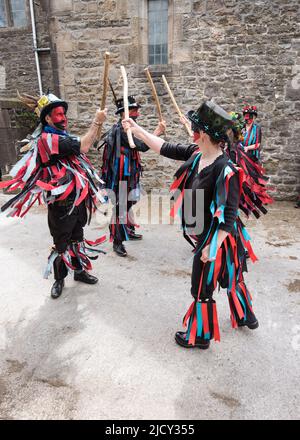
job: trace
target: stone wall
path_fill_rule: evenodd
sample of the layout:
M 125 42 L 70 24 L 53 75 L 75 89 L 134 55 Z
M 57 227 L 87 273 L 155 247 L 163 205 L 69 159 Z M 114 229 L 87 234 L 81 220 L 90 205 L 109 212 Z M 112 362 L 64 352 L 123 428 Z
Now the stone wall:
M 17 100 L 17 90 L 24 93 L 32 94 L 38 96 L 39 91 L 33 43 L 32 31 L 29 10 L 29 2 L 26 0 L 28 24 L 25 28 L 0 28 L 0 136 L 1 140 L 0 149 L 0 166 L 3 173 L 7 172 L 17 159 L 15 142 L 25 137 L 28 133 L 28 121 L 26 118 L 27 111 Z M 34 1 L 38 42 L 38 48 L 52 48 L 52 43 L 49 35 L 48 12 L 48 1 Z M 56 56 L 55 51 L 46 50 L 39 53 L 40 65 L 43 89 L 45 92 L 49 88 L 54 91 L 55 87 L 53 69 L 54 63 Z
M 23 28 L 0 28 L 0 51 L 1 55 L 0 62 L 0 98 L 16 98 L 16 90 L 27 93 L 37 95 L 39 90 L 33 45 L 32 31 L 29 10 L 29 1 L 25 0 L 27 6 L 28 26 Z M 44 1 L 34 1 L 38 41 L 38 48 L 50 48 L 51 42 L 49 35 L 49 29 L 47 12 L 48 10 L 48 0 Z M 52 59 L 49 51 L 44 51 L 39 53 L 40 60 L 43 90 L 47 91 L 48 87 L 54 90 L 54 86 L 52 70 Z M 1 82 L 1 77 L 4 78 Z
M 300 149 L 299 145 L 300 125 L 300 82 L 297 77 L 300 61 L 299 2 L 295 0 L 251 1 L 223 0 L 208 1 L 170 0 L 169 47 L 170 64 L 166 66 L 156 66 L 152 70 L 161 100 L 163 111 L 168 123 L 167 139 L 184 142 L 190 142 L 185 132 L 178 124 L 178 120 L 162 84 L 161 73 L 165 74 L 183 112 L 198 106 L 202 98 L 212 98 L 228 110 L 240 110 L 245 102 L 258 105 L 259 119 L 263 128 L 263 157 L 272 182 L 276 187 L 276 198 L 294 198 L 299 189 L 300 181 Z M 128 71 L 131 93 L 135 94 L 143 105 L 141 123 L 149 129 L 154 129 L 156 122 L 155 110 L 148 84 L 143 71 L 147 64 L 147 0 L 115 0 L 95 1 L 73 0 L 55 1 L 51 2 L 51 33 L 54 37 L 58 55 L 60 92 L 71 104 L 71 122 L 75 131 L 80 132 L 86 128 L 101 97 L 102 60 L 105 50 L 111 51 L 112 63 L 111 76 L 116 87 L 118 82 L 120 64 L 124 64 Z M 176 164 L 156 157 L 152 152 L 143 155 L 145 164 L 144 185 L 148 188 L 155 186 L 165 186 L 170 183 Z M 110 124 L 113 120 L 114 105 L 109 97 Z M 99 159 L 95 151 L 92 159 L 99 164 Z M 120 95 L 122 88 L 115 87 Z
M 28 112 L 18 100 L 9 99 L 0 99 L 0 137 L 1 141 L 0 154 L 0 167 L 3 174 L 8 173 L 11 168 L 15 163 L 17 159 L 18 153 L 16 146 L 17 141 L 24 139 L 29 132 L 29 127 L 32 127 L 33 119 L 32 114 Z
M 183 112 L 197 107 L 203 98 L 211 98 L 228 110 L 241 110 L 244 102 L 258 105 L 260 123 L 263 129 L 263 159 L 278 199 L 293 199 L 300 190 L 300 54 L 299 1 L 292 0 L 169 0 L 169 66 L 153 66 L 152 71 L 168 126 L 166 140 L 189 142 L 188 136 L 180 124 L 162 83 L 161 74 L 165 74 Z M 112 65 L 110 75 L 117 92 L 121 94 L 119 83 L 120 63 L 127 67 L 131 94 L 135 94 L 143 106 L 140 123 L 147 128 L 154 129 L 157 120 L 150 90 L 143 70 L 147 65 L 147 0 L 52 0 L 39 2 L 40 14 L 44 16 L 49 28 L 50 39 L 46 35 L 44 44 L 50 44 L 53 49 L 51 61 L 45 62 L 43 74 L 50 77 L 50 64 L 54 69 L 53 86 L 70 104 L 69 116 L 72 130 L 78 133 L 85 132 L 101 99 L 103 62 L 103 55 L 106 50 L 111 51 Z M 156 156 L 151 152 L 143 155 L 145 169 L 143 181 L 147 189 L 160 186 L 165 187 L 169 184 L 177 164 Z M 108 105 L 110 115 L 107 127 L 115 120 L 113 102 L 109 94 Z M 25 76 L 15 79 L 22 89 L 31 82 Z M 91 155 L 94 162 L 100 165 L 99 154 L 94 150 Z M 16 44 L 13 39 L 7 52 L 13 51 Z M 37 29 L 42 35 L 46 28 L 44 24 Z M 34 80 L 34 67 L 31 61 L 29 65 Z

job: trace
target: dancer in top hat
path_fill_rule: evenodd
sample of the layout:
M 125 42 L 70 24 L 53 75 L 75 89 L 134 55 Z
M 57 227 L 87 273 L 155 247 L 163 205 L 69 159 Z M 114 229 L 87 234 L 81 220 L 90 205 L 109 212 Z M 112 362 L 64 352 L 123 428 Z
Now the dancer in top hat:
M 175 175 L 176 179 L 171 188 L 176 194 L 172 215 L 181 210 L 184 235 L 194 248 L 194 255 L 191 282 L 191 294 L 195 298 L 184 318 L 184 325 L 188 325 L 187 332 L 176 332 L 175 341 L 182 347 L 208 349 L 211 339 L 220 340 L 216 305 L 213 294 L 218 284 L 227 290 L 233 328 L 245 326 L 251 329 L 258 328 L 258 321 L 253 310 L 251 296 L 244 281 L 243 272 L 247 270 L 246 257 L 247 252 L 253 262 L 257 259 L 250 245 L 250 238 L 238 215 L 240 195 L 243 190 L 244 172 L 235 166 L 221 148 L 221 143 L 227 141 L 227 133 L 233 126 L 232 118 L 221 107 L 207 100 L 197 110 L 188 112 L 194 134 L 194 144 L 186 145 L 169 143 L 149 133 L 136 124 L 132 119 L 124 120 L 123 125 L 125 129 L 131 128 L 133 134 L 145 143 L 154 151 L 166 157 L 184 162 Z M 201 217 L 198 213 L 197 190 L 204 189 L 203 227 L 201 227 Z M 188 220 L 185 210 L 186 204 L 191 204 L 193 218 Z
M 243 143 L 244 141 L 243 133 L 244 127 L 243 118 L 241 114 L 236 112 L 230 112 L 230 115 L 233 121 L 232 132 L 228 134 L 228 139 L 226 151 L 233 163 L 242 169 L 244 173 L 243 191 L 241 192 L 240 203 L 240 208 L 248 218 L 251 213 L 257 218 L 259 218 L 261 214 L 266 214 L 267 210 L 265 206 L 273 203 L 273 200 L 268 193 L 269 188 L 267 186 L 269 179 L 266 175 L 265 170 L 260 162 L 254 159 L 245 151 Z
M 110 238 L 113 243 L 113 248 L 117 255 L 124 257 L 128 255 L 122 242 L 129 240 L 141 240 L 143 235 L 135 233 L 135 224 L 131 208 L 140 198 L 140 178 L 142 174 L 142 168 L 140 156 L 139 152 L 146 152 L 149 148 L 142 142 L 138 139 L 133 139 L 137 148 L 130 148 L 126 134 L 122 126 L 121 122 L 124 117 L 124 106 L 123 99 L 116 99 L 115 101 L 117 108 L 116 115 L 120 115 L 120 120 L 112 126 L 106 136 L 103 154 L 102 174 L 101 177 L 105 182 L 105 186 L 114 205 L 112 218 L 110 224 Z M 139 112 L 140 106 L 132 95 L 128 99 L 129 115 L 132 120 L 136 120 L 140 116 Z M 165 131 L 165 123 L 160 121 L 154 132 L 157 137 Z
M 245 122 L 245 127 L 243 131 L 243 136 L 244 138 L 243 143 L 244 149 L 249 158 L 256 162 L 261 162 L 261 147 L 262 135 L 261 126 L 256 122 L 257 114 L 257 106 L 245 106 L 243 109 L 243 114 Z
M 88 219 L 88 210 L 90 217 L 96 206 L 96 199 L 99 198 L 98 188 L 102 181 L 85 155 L 95 140 L 99 125 L 103 123 L 106 118 L 106 111 L 97 110 L 91 125 L 86 134 L 80 138 L 72 135 L 67 131 L 68 121 L 67 116 L 68 104 L 51 93 L 38 98 L 27 95 L 20 96 L 21 100 L 37 113 L 40 118 L 40 124 L 32 135 L 26 148 L 27 152 L 21 160 L 11 169 L 12 180 L 0 184 L 0 189 L 5 187 L 9 190 L 20 189 L 19 193 L 2 206 L 1 211 L 8 211 L 8 216 L 16 216 L 23 217 L 36 202 L 40 203 L 44 202 L 48 208 L 48 225 L 53 238 L 54 246 L 48 261 L 45 277 L 49 276 L 53 264 L 55 281 L 51 290 L 51 296 L 55 299 L 61 295 L 64 285 L 64 281 L 69 269 L 74 270 L 74 280 L 93 285 L 99 280 L 87 272 L 92 268 L 86 245 L 91 246 L 97 245 L 104 241 L 105 236 L 94 242 L 84 240 L 83 229 Z

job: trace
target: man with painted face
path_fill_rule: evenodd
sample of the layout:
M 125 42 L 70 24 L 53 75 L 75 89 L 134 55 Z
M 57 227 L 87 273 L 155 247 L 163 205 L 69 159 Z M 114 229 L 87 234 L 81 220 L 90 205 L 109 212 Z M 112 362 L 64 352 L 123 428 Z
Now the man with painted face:
M 243 135 L 244 139 L 243 142 L 244 150 L 249 158 L 256 162 L 260 162 L 260 151 L 262 134 L 261 132 L 261 128 L 259 124 L 255 122 L 257 115 L 257 106 L 245 106 L 243 109 L 243 114 L 245 122 L 245 127 L 243 131 Z
M 145 152 L 149 149 L 143 142 L 136 138 L 134 140 L 136 147 L 132 149 L 129 145 L 127 137 L 121 122 L 124 117 L 124 104 L 123 99 L 117 99 L 115 103 L 117 108 L 116 115 L 120 115 L 120 120 L 110 129 L 105 138 L 102 167 L 102 178 L 105 182 L 106 189 L 109 190 L 109 196 L 113 204 L 113 213 L 110 225 L 110 240 L 113 241 L 113 248 L 118 256 L 127 257 L 127 252 L 122 242 L 129 240 L 141 240 L 143 235 L 135 233 L 135 226 L 131 211 L 132 206 L 140 199 L 140 178 L 142 171 L 140 156 L 139 152 Z M 140 106 L 132 95 L 128 99 L 129 114 L 131 119 L 136 120 L 140 116 L 139 111 Z M 159 137 L 165 130 L 165 122 L 160 122 L 153 133 Z
M 48 208 L 48 223 L 54 246 L 48 261 L 45 277 L 49 276 L 53 265 L 55 281 L 51 290 L 51 297 L 55 299 L 61 295 L 64 285 L 64 280 L 68 273 L 68 268 L 74 270 L 74 280 L 89 284 L 94 284 L 99 280 L 87 272 L 92 268 L 85 244 L 92 245 L 100 244 L 101 239 L 94 243 L 84 241 L 83 229 L 88 219 L 87 211 L 91 214 L 95 207 L 95 202 L 98 195 L 98 186 L 103 183 L 85 155 L 89 150 L 96 138 L 98 129 L 106 118 L 106 111 L 97 110 L 92 123 L 85 135 L 80 138 L 67 133 L 68 121 L 67 116 L 68 104 L 51 93 L 39 99 L 25 95 L 21 100 L 36 111 L 40 118 L 40 124 L 31 137 L 26 149 L 27 153 L 15 166 L 10 173 L 14 178 L 11 182 L 3 183 L 6 187 L 15 187 L 21 189 L 20 193 L 2 207 L 1 211 L 10 210 L 9 215 L 23 217 L 34 203 L 44 201 Z

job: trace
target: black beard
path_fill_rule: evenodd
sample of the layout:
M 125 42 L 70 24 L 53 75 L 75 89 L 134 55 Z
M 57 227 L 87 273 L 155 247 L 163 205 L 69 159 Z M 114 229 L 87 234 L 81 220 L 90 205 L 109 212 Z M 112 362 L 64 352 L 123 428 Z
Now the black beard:
M 58 129 L 62 131 L 65 131 L 65 127 L 60 124 L 61 123 L 54 123 L 54 126 Z

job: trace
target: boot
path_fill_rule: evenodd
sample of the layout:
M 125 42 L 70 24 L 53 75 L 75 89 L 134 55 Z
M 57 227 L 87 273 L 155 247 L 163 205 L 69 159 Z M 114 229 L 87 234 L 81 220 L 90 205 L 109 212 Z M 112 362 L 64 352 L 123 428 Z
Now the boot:
M 255 329 L 259 327 L 259 324 L 257 319 L 255 315 L 251 313 L 249 313 L 246 320 L 237 320 L 238 327 L 241 327 L 246 326 L 250 329 Z
M 129 240 L 142 240 L 143 236 L 140 234 L 135 233 L 135 231 L 130 231 L 129 230 L 128 235 Z
M 125 248 L 122 242 L 120 243 L 114 242 L 113 245 L 113 249 L 117 254 L 118 255 L 122 257 L 126 257 L 127 255 L 126 249 Z
M 135 227 L 133 226 L 129 226 L 128 231 L 128 236 L 129 240 L 142 240 L 143 236 L 141 234 L 137 234 L 135 231 Z
M 186 339 L 186 332 L 177 332 L 175 335 L 175 340 L 177 344 L 183 347 L 187 348 L 191 348 L 208 349 L 210 345 L 210 340 L 208 340 L 198 337 L 196 337 L 195 345 L 190 344 Z
M 74 280 L 77 281 L 92 285 L 92 284 L 96 284 L 98 282 L 98 278 L 90 274 L 83 270 L 84 271 L 78 272 L 75 271 L 74 276 Z
M 61 295 L 64 285 L 64 279 L 60 280 L 56 280 L 53 285 L 51 291 L 51 296 L 53 299 L 57 299 Z

